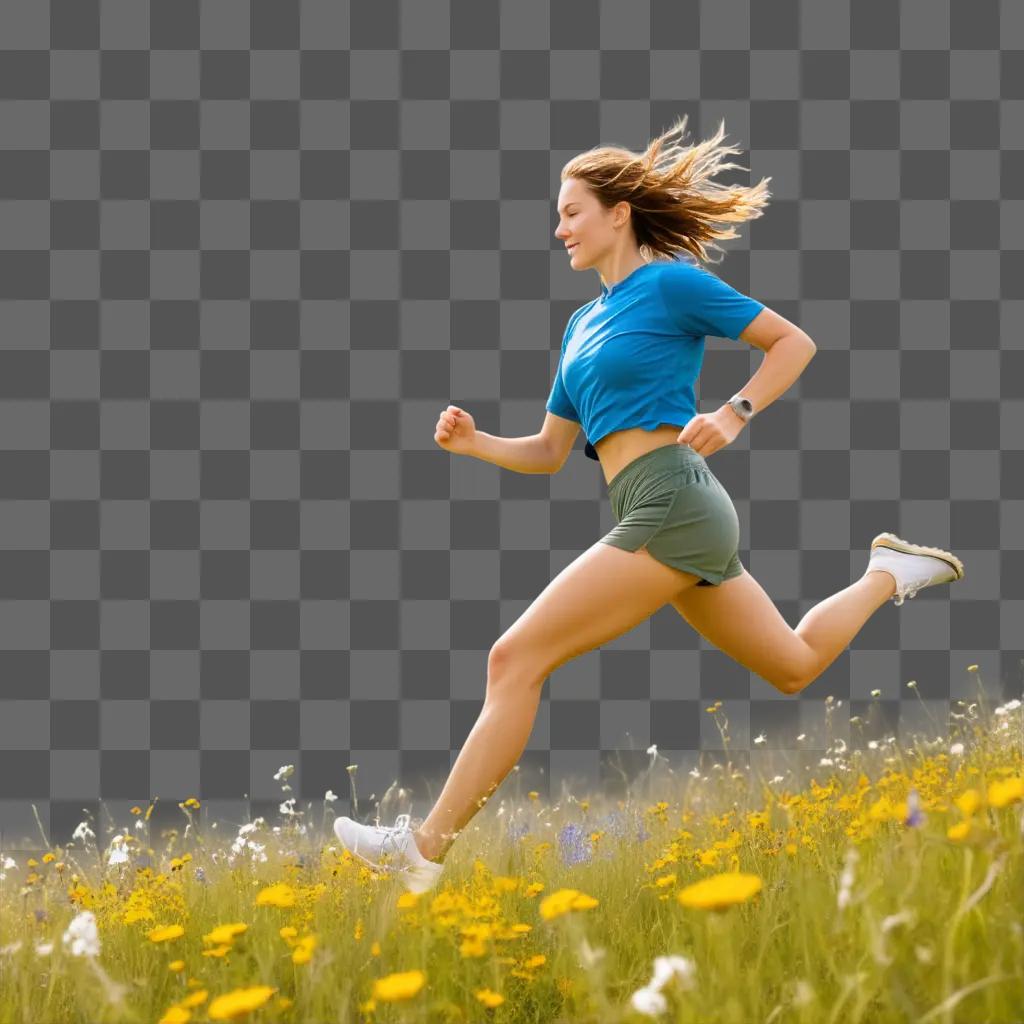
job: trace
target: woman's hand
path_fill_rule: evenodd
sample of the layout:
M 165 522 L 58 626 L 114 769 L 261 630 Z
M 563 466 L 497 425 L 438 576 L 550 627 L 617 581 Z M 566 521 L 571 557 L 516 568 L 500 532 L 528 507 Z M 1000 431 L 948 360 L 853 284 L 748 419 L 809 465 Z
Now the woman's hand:
M 440 415 L 435 431 L 434 440 L 443 449 L 454 454 L 470 454 L 475 446 L 476 433 L 475 424 L 471 415 L 458 407 L 450 405 Z
M 747 423 L 727 404 L 711 414 L 699 414 L 691 418 L 677 437 L 677 442 L 687 444 L 700 455 L 706 458 L 720 449 L 732 443 Z

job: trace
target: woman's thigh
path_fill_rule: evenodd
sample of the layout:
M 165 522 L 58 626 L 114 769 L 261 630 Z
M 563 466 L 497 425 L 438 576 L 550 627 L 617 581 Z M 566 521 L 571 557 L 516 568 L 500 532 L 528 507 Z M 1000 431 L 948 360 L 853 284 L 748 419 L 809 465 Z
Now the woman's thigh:
M 557 667 L 579 655 L 613 640 L 647 619 L 673 597 L 695 585 L 700 577 L 667 566 L 642 549 L 630 552 L 598 541 L 556 575 L 514 624 L 493 644 L 488 663 L 488 692 L 500 685 L 541 685 Z
M 721 651 L 783 692 L 801 684 L 817 667 L 817 655 L 784 619 L 771 598 L 745 568 L 740 575 L 717 586 L 690 588 L 673 597 L 670 603 L 695 630 Z

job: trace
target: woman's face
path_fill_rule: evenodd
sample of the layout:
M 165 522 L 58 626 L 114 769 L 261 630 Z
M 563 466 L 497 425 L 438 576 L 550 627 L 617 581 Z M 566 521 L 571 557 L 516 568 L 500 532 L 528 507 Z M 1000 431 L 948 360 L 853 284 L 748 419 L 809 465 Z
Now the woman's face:
M 612 225 L 614 211 L 606 210 L 580 180 L 569 178 L 562 185 L 558 200 L 559 223 L 555 235 L 567 246 L 574 246 L 569 252 L 570 263 L 574 270 L 593 265 L 613 244 L 615 234 Z

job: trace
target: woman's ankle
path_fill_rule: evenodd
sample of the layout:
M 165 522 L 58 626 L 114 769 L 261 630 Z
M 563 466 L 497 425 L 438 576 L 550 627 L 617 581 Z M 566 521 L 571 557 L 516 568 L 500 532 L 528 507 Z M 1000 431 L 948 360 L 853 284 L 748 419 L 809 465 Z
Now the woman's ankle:
M 419 851 L 423 857 L 436 863 L 442 863 L 447 852 L 447 850 L 442 847 L 429 837 L 420 832 L 414 832 L 414 841 Z

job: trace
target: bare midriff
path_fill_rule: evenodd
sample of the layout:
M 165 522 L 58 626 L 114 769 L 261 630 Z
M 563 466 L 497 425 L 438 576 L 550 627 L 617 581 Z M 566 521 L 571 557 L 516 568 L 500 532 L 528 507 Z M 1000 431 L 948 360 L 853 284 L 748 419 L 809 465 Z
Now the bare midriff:
M 637 458 L 656 448 L 675 442 L 684 427 L 670 424 L 662 424 L 652 430 L 636 427 L 612 432 L 601 439 L 594 447 L 598 455 L 607 484 L 611 482 L 621 469 Z

